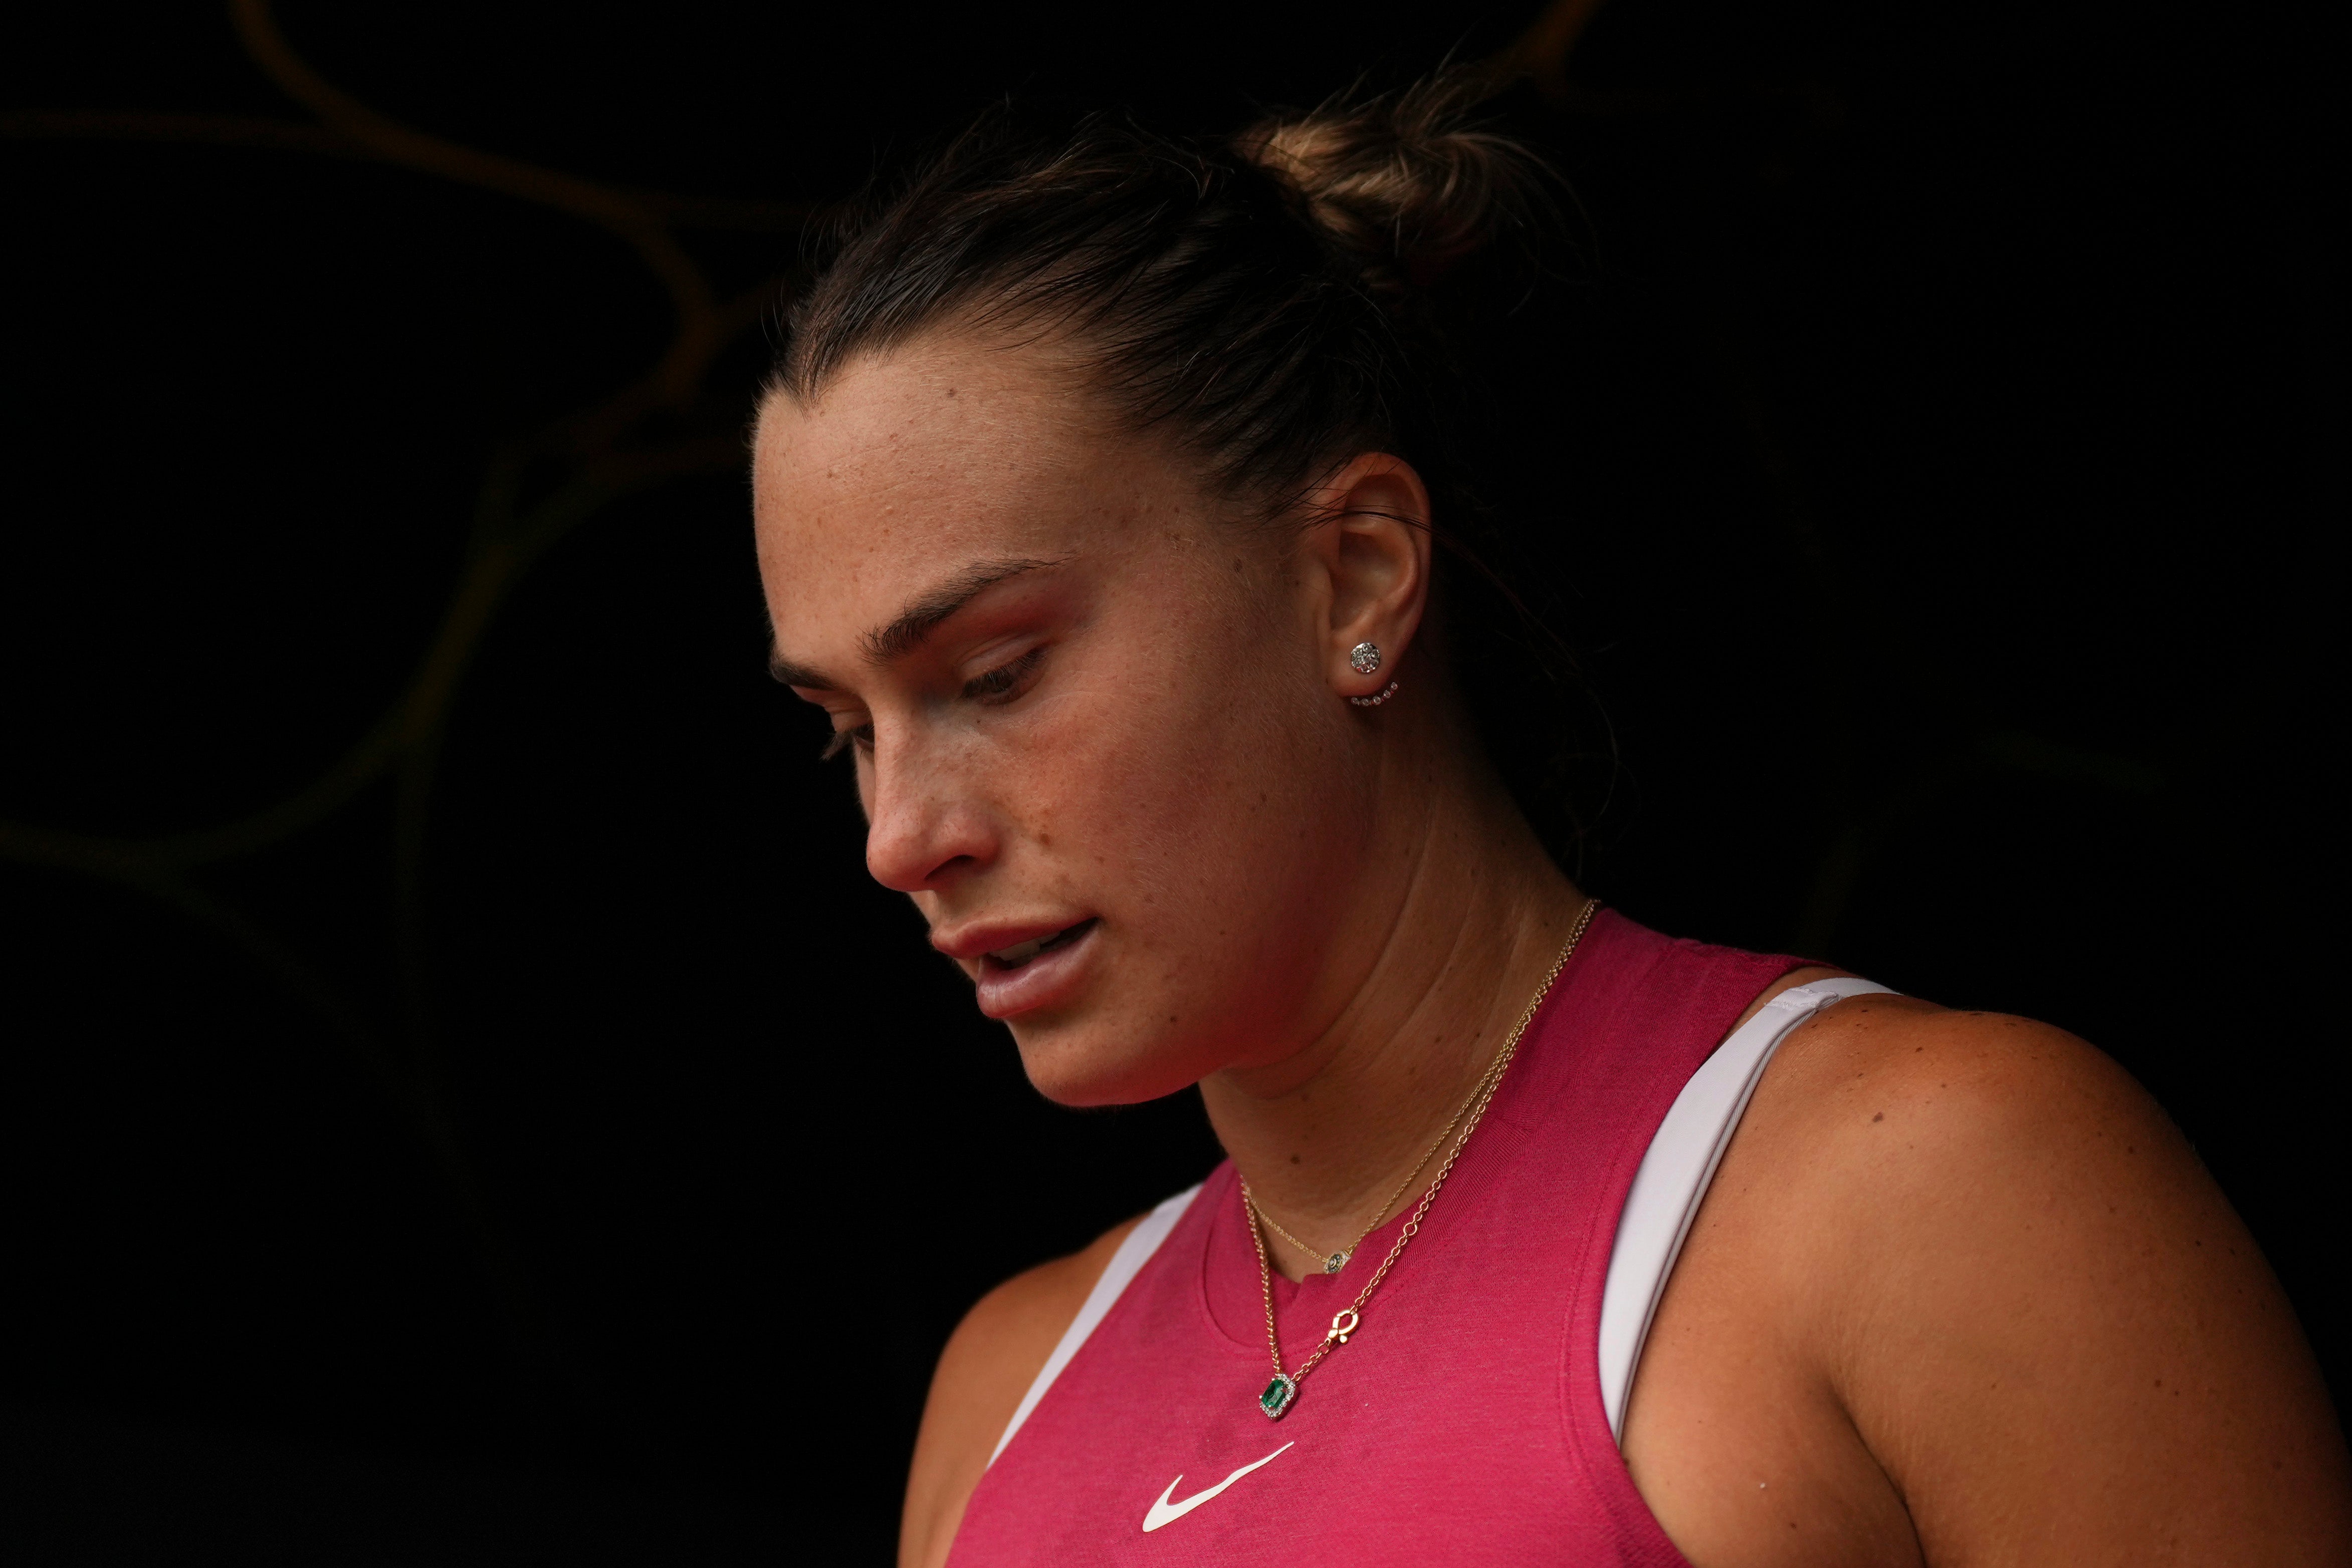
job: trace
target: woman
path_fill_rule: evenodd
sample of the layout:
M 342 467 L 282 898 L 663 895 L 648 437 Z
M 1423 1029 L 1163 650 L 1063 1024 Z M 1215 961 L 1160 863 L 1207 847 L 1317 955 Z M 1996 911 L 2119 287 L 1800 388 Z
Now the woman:
M 872 874 L 910 896 L 1045 1095 L 1071 1106 L 1139 1102 L 1197 1084 L 1229 1159 L 1198 1188 L 991 1293 L 961 1325 L 938 1366 L 907 1495 L 901 1563 L 2352 1563 L 2346 1452 L 2294 1316 L 2245 1232 L 2158 1108 L 2104 1057 L 2053 1028 L 1942 1009 L 1816 966 L 1665 939 L 1596 905 L 1552 862 L 1523 808 L 1545 791 L 1524 739 L 1540 715 L 1498 699 L 1543 664 L 1459 476 L 1463 290 L 1494 289 L 1480 256 L 1538 215 L 1539 182 L 1522 151 L 1461 120 L 1467 89 L 1441 81 L 1395 99 L 1272 122 L 1213 151 L 1097 121 L 1058 140 L 968 136 L 857 224 L 800 304 L 756 433 L 755 514 L 779 677 L 826 712 L 857 773 Z

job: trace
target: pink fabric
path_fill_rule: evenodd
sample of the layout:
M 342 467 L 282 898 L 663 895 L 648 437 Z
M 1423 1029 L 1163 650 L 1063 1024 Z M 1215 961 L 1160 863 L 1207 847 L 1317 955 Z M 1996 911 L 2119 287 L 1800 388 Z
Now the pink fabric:
M 1271 1375 L 1257 1270 L 1230 1163 L 1218 1167 L 1179 1224 L 1055 1382 L 973 1492 L 950 1559 L 950 1568 L 1108 1563 L 1256 1565 L 1621 1564 L 1686 1566 L 1633 1487 L 1602 1414 L 1596 1352 L 1601 1301 L 1616 1223 L 1638 1164 L 1676 1094 L 1760 990 L 1801 962 L 1667 939 L 1604 911 L 1553 989 L 1476 1134 L 1414 1241 L 1364 1311 L 1360 1331 L 1307 1377 L 1288 1415 L 1270 1422 L 1255 1403 Z M 1286 1367 L 1310 1351 L 1393 1239 L 1402 1217 L 1377 1232 L 1342 1274 L 1275 1284 Z M 1220 1494 L 1148 1533 L 1142 1525 L 1160 1498 L 1175 1504 L 1280 1451 Z

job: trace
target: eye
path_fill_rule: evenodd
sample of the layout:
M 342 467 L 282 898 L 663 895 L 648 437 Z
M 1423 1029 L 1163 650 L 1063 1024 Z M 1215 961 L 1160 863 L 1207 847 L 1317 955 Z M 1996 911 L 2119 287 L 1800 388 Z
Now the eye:
M 963 687 L 963 695 L 967 699 L 994 706 L 1011 702 L 1022 694 L 1042 660 L 1045 650 L 1040 645 L 1013 660 L 968 681 Z
M 825 744 L 818 756 L 821 762 L 833 760 L 853 746 L 870 750 L 874 741 L 873 727 L 870 722 L 866 724 L 835 731 Z

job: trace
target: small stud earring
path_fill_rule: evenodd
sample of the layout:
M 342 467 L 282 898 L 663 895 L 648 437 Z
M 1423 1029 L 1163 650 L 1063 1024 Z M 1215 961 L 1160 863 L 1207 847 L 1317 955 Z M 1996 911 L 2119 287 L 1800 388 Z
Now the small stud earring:
M 1349 656 L 1349 664 L 1358 674 L 1368 674 L 1377 672 L 1382 665 L 1382 653 L 1377 643 L 1368 641 L 1358 643 L 1351 650 Z

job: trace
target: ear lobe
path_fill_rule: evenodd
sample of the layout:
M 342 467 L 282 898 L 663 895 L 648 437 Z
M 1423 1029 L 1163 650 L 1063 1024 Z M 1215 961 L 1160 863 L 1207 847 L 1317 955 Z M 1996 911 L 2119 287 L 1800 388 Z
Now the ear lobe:
M 1322 518 L 1320 547 L 1331 590 L 1324 636 L 1328 675 L 1338 694 L 1360 700 L 1381 692 L 1394 681 L 1426 609 L 1431 565 L 1429 496 L 1418 474 L 1402 459 L 1386 453 L 1366 453 L 1352 459 L 1319 487 L 1313 500 Z M 1368 643 L 1380 650 L 1377 661 L 1358 658 L 1355 651 Z

